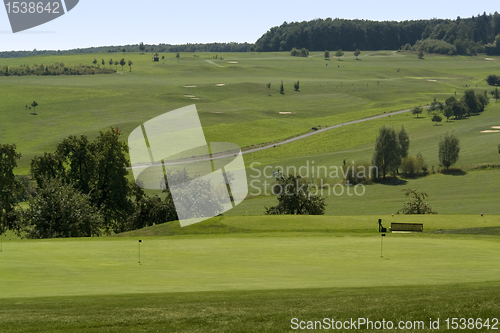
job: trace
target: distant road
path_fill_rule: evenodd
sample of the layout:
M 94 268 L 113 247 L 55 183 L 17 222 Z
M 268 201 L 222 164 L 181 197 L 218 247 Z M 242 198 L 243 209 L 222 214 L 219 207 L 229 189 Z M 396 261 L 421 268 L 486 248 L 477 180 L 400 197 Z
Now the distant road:
M 328 127 L 309 133 L 305 134 L 289 139 L 276 143 L 265 146 L 244 151 L 243 154 L 246 154 L 271 148 L 277 146 L 283 145 L 315 135 L 319 134 L 332 129 L 338 128 L 349 125 L 359 123 L 373 120 L 400 114 L 405 113 L 411 111 L 411 109 L 407 109 L 405 110 L 397 111 L 383 114 L 367 118 L 357 120 L 336 125 Z
M 396 111 L 379 115 L 352 121 L 328 127 L 309 133 L 305 134 L 289 139 L 279 142 L 271 144 L 261 147 L 248 150 L 242 152 L 242 154 L 247 154 L 267 149 L 286 144 L 319 134 L 328 131 L 332 129 L 338 128 L 349 125 L 383 118 L 404 113 L 411 111 L 411 109 L 405 109 L 407 110 Z M 209 157 L 203 157 L 199 159 L 194 159 L 187 161 L 182 161 L 170 163 L 167 164 L 180 164 L 206 160 L 209 160 Z M 226 154 L 224 155 L 213 155 L 211 159 L 217 159 L 230 157 L 236 155 L 232 154 Z M 163 164 L 156 164 L 152 165 L 141 165 L 132 167 L 128 167 L 127 169 L 140 168 L 145 168 L 151 166 L 160 166 Z M 428 106 L 423 107 L 427 108 Z

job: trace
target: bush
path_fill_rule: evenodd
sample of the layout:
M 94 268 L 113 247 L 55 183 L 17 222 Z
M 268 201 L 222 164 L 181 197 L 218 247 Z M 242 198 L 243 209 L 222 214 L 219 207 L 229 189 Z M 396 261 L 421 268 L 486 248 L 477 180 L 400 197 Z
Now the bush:
M 299 50 L 295 48 L 291 48 L 293 49 L 290 52 L 291 56 L 307 57 L 309 54 L 309 50 L 303 48 Z
M 402 172 L 405 176 L 410 177 L 414 177 L 420 174 L 420 172 L 426 173 L 428 169 L 428 167 L 424 160 L 423 156 L 420 153 L 416 156 L 409 156 L 402 159 L 401 166 Z
M 500 76 L 494 75 L 489 75 L 486 80 L 489 86 L 490 85 L 495 86 L 499 86 L 500 84 Z
M 354 162 L 350 165 L 348 165 L 344 162 L 342 169 L 343 175 L 345 175 L 345 181 L 352 185 L 361 184 L 365 184 L 371 181 L 376 178 L 377 178 L 378 174 L 371 174 L 372 170 L 372 167 L 369 162 L 365 161 L 361 161 L 359 162 Z
M 414 50 L 419 51 L 423 51 L 427 53 L 441 54 L 450 55 L 457 55 L 457 49 L 455 46 L 448 43 L 442 40 L 432 39 L 428 38 L 428 39 L 418 41 L 413 47 Z

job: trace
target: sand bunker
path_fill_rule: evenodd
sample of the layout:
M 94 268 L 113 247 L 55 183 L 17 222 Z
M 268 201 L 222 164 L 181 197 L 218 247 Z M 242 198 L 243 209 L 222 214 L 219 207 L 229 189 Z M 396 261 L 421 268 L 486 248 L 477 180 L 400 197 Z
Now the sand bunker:
M 197 96 L 191 95 L 184 95 L 184 97 L 193 98 Z
M 500 133 L 500 130 L 484 130 L 486 131 L 481 131 L 481 133 Z
M 236 64 L 239 62 L 233 61 L 229 61 L 227 63 L 232 64 Z
M 436 82 L 438 80 L 430 79 L 432 80 L 428 80 L 426 81 L 432 82 Z
M 495 59 L 489 58 L 485 58 L 485 60 L 492 61 L 496 60 Z
M 199 100 L 200 98 L 195 97 L 191 97 L 190 99 L 195 100 Z
M 189 88 L 193 88 L 198 86 L 195 85 L 187 85 L 182 87 Z
M 222 114 L 224 112 L 213 112 L 211 113 L 218 114 Z
M 492 129 L 500 129 L 500 126 L 492 126 Z
M 279 114 L 291 114 L 291 112 L 279 112 Z
M 222 86 L 225 86 L 225 84 L 217 84 L 215 85 L 220 87 Z

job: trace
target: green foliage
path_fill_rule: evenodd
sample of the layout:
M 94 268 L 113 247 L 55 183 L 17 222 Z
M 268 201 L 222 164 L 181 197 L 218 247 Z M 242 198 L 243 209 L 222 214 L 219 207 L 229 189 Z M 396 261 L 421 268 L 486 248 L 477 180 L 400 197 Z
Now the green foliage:
M 16 152 L 16 145 L 4 144 L 0 144 L 0 234 L 3 234 L 7 230 L 19 230 L 18 220 L 18 216 L 16 213 L 16 208 L 18 204 L 19 197 L 23 195 L 26 190 L 22 183 L 15 176 L 13 172 L 17 165 L 17 160 L 20 160 L 21 154 Z
M 361 53 L 360 49 L 356 49 L 354 52 L 354 56 L 355 56 L 357 60 L 358 58 L 358 57 Z
M 494 91 L 493 89 L 490 93 L 495 100 L 495 101 L 499 101 L 498 100 L 500 97 L 500 91 L 498 90 L 498 86 L 497 89 L 496 87 Z
M 126 65 L 126 62 L 124 58 L 122 58 L 119 63 L 121 66 L 123 71 L 123 66 Z
M 401 213 L 406 215 L 415 214 L 437 214 L 437 212 L 434 212 L 425 200 L 429 196 L 423 192 L 419 193 L 417 190 L 413 190 L 408 188 L 408 189 L 403 190 L 408 201 L 404 205 L 402 209 L 397 212 L 399 214 Z
M 424 59 L 424 53 L 421 51 L 419 51 L 418 55 L 418 59 Z
M 345 53 L 341 50 L 343 49 L 338 49 L 335 54 L 335 58 L 336 56 L 340 61 L 340 59 L 344 54 Z
M 494 75 L 489 75 L 486 79 L 486 80 L 489 86 L 490 85 L 495 86 L 499 86 L 500 84 L 500 76 Z
M 329 60 L 330 56 L 330 52 L 327 50 L 325 50 L 324 55 L 325 60 Z
M 295 91 L 299 91 L 300 85 L 299 86 L 299 81 L 297 81 L 294 83 L 294 87 Z
M 114 62 L 111 58 L 108 63 L 109 63 L 110 66 L 112 66 Z
M 403 158 L 408 156 L 408 153 L 410 144 L 410 140 L 408 132 L 406 130 L 403 125 L 401 129 L 398 133 L 398 141 L 400 145 L 401 150 L 400 151 L 400 156 Z
M 345 182 L 351 185 L 366 184 L 377 178 L 376 172 L 371 167 L 370 163 L 366 161 L 360 161 L 354 162 L 349 165 L 344 161 L 342 168 L 342 174 L 345 175 Z
M 305 215 L 323 215 L 325 210 L 325 199 L 316 194 L 312 194 L 311 189 L 316 186 L 300 176 L 291 175 L 283 176 L 278 177 L 275 185 L 273 187 L 273 193 L 277 195 L 278 205 L 270 207 L 265 207 L 265 214 L 268 215 L 286 214 Z
M 449 118 L 453 117 L 454 116 L 454 112 L 452 107 L 448 105 L 444 108 L 443 113 L 443 114 L 446 118 L 448 122 Z
M 142 52 L 140 53 L 144 53 L 145 47 L 144 43 L 142 41 L 139 45 L 139 50 Z
M 457 136 L 453 133 L 446 133 L 446 135 L 440 140 L 439 145 L 439 150 L 438 154 L 441 165 L 448 169 L 451 165 L 455 164 L 459 157 L 460 147 L 460 142 Z
M 131 60 L 128 60 L 128 65 L 130 69 L 130 73 L 131 71 L 131 67 L 133 63 Z
M 125 230 L 135 230 L 150 226 L 178 220 L 176 210 L 169 190 L 164 200 L 155 195 L 150 197 L 143 197 L 135 203 L 135 209 L 133 214 L 131 214 L 126 223 Z
M 97 61 L 98 62 L 96 58 L 95 57 L 92 63 L 95 65 L 93 66 L 97 65 Z
M 298 49 L 294 48 L 290 51 L 290 55 L 292 56 L 303 57 L 307 57 L 309 54 L 309 50 L 305 49 L 307 48 Z
M 36 114 L 36 108 L 39 104 L 34 100 L 31 104 L 31 106 L 32 106 L 34 110 L 33 114 Z
M 86 66 L 82 64 L 75 66 L 67 66 L 62 63 L 56 63 L 53 65 L 42 65 L 44 64 L 22 65 L 17 67 L 13 66 L 4 66 L 0 71 L 0 76 L 28 76 L 32 75 L 39 76 L 72 75 L 83 75 L 106 74 L 114 73 L 115 72 L 109 69 L 90 66 Z
M 180 54 L 181 53 L 177 52 L 176 57 L 178 60 L 180 58 Z
M 453 45 L 443 40 L 440 40 L 428 38 L 424 40 L 419 40 L 413 47 L 414 50 L 420 51 L 419 56 L 420 60 L 420 53 L 422 53 L 422 59 L 423 57 L 423 52 L 430 53 L 450 55 L 457 55 L 457 48 Z
M 99 236 L 101 234 L 102 222 L 101 216 L 91 203 L 90 196 L 81 193 L 71 184 L 64 181 L 58 178 L 43 179 L 41 188 L 36 196 L 29 200 L 30 207 L 22 214 L 24 222 L 25 234 L 26 238 L 54 238 Z
M 378 167 L 378 169 L 382 174 L 385 179 L 387 173 L 391 172 L 395 173 L 401 163 L 401 146 L 398 140 L 398 138 L 394 129 L 389 127 L 383 126 L 379 131 L 379 135 L 376 140 L 374 153 L 372 161 L 373 165 Z
M 428 167 L 422 155 L 423 154 L 418 153 L 416 157 L 414 156 L 409 156 L 402 158 L 401 166 L 402 172 L 405 176 L 409 177 L 413 177 L 417 175 L 421 172 L 426 173 L 428 169 Z
M 434 114 L 433 115 L 433 116 L 431 120 L 433 121 L 431 122 L 436 122 L 436 127 L 438 124 L 438 123 L 442 121 L 442 117 L 438 114 L 436 113 Z
M 127 170 L 128 162 L 126 155 L 128 151 L 127 145 L 119 141 L 120 131 L 113 128 L 108 131 L 100 134 L 96 141 L 90 142 L 84 134 L 79 138 L 71 136 L 60 143 L 54 153 L 46 153 L 41 156 L 37 156 L 31 161 L 31 175 L 41 189 L 46 181 L 57 177 L 61 181 L 72 186 L 83 195 L 88 196 L 91 204 L 99 210 L 103 218 L 103 226 L 107 232 L 111 231 L 118 232 L 122 230 L 128 214 L 134 210 L 129 197 L 136 185 L 129 185 L 127 178 Z
M 105 65 L 105 61 L 103 58 L 101 62 L 104 67 Z
M 423 109 L 423 108 L 419 106 L 414 106 L 416 107 L 412 108 L 411 112 L 412 114 L 417 116 L 417 119 L 421 113 L 422 115 Z
M 281 81 L 280 88 L 280 94 L 284 95 L 284 88 L 283 81 Z

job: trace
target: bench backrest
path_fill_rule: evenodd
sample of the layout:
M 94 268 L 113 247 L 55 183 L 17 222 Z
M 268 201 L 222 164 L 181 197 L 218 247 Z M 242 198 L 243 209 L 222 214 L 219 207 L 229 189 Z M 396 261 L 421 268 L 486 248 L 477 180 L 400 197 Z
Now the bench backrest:
M 391 223 L 391 232 L 394 231 L 398 231 L 417 232 L 423 232 L 423 224 L 421 223 Z

